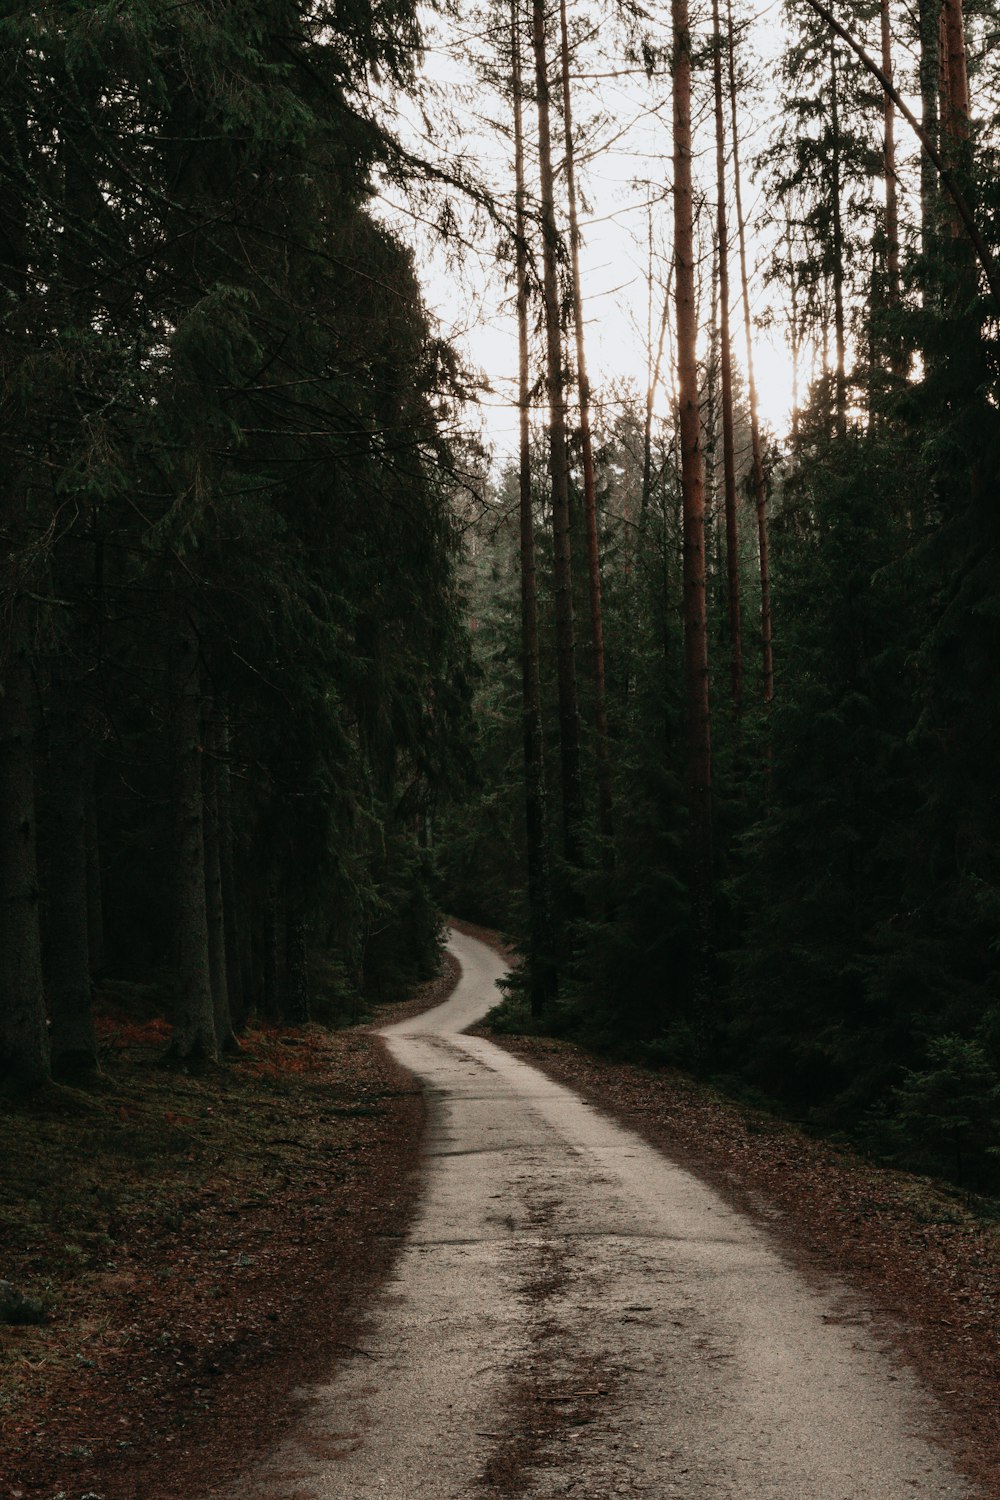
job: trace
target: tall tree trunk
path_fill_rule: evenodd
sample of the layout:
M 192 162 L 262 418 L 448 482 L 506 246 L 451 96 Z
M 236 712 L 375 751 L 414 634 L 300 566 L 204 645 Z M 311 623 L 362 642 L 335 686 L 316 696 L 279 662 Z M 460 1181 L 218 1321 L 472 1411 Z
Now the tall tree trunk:
M 307 961 L 307 926 L 301 900 L 291 895 L 286 902 L 285 939 L 285 959 L 283 997 L 283 1013 L 286 1024 L 296 1027 L 303 1026 L 309 1022 L 310 1012 Z
M 584 312 L 580 266 L 580 236 L 577 201 L 568 26 L 566 0 L 560 0 L 560 38 L 565 160 L 570 238 L 570 262 L 578 385 L 591 634 L 598 791 L 598 826 L 603 844 L 603 858 L 607 868 L 612 860 L 612 781 L 607 706 L 599 534 L 597 522 L 596 488 L 590 411 L 591 405 L 585 343 Z
M 722 48 L 719 0 L 712 0 L 713 44 L 713 74 L 715 109 L 717 208 L 716 220 L 718 249 L 720 365 L 722 412 L 723 462 L 728 612 L 731 660 L 731 691 L 737 712 L 742 707 L 743 665 L 737 521 L 737 506 L 730 315 L 729 248 L 726 206 L 725 135 L 723 96 Z
M 86 800 L 87 900 L 89 964 L 92 976 L 99 975 L 104 967 L 105 948 L 103 887 L 99 818 L 95 784 L 95 768 L 92 762 Z
M 217 713 L 213 703 L 205 729 L 206 753 L 203 758 L 204 839 L 205 861 L 206 910 L 210 980 L 213 1002 L 216 1043 L 220 1054 L 240 1050 L 232 1028 L 227 965 L 225 915 L 223 887 L 219 803 L 219 767 L 220 737 Z
M 793 258 L 793 247 L 790 218 L 786 216 L 786 244 L 788 256 L 789 278 L 789 339 L 792 357 L 792 381 L 791 444 L 793 454 L 797 455 L 799 448 L 799 407 L 801 347 L 799 333 L 798 287 Z
M 169 1053 L 173 1059 L 198 1065 L 218 1060 L 210 961 L 207 906 L 201 726 L 201 672 L 198 639 L 186 620 L 180 621 L 173 671 L 174 759 L 176 834 L 175 912 L 175 967 L 176 989 L 173 1035 Z
M 231 1022 L 238 1032 L 246 1022 L 247 1000 L 244 995 L 241 931 L 241 907 L 234 848 L 233 800 L 229 724 L 224 707 L 219 704 L 216 725 L 216 765 L 220 860 L 225 938 L 225 962 Z
M 831 129 L 832 152 L 831 165 L 832 271 L 834 298 L 835 346 L 836 369 L 835 374 L 835 423 L 838 436 L 845 437 L 847 424 L 846 331 L 844 291 L 844 251 L 841 195 L 842 191 L 841 151 L 839 127 L 840 114 L 839 101 L 839 81 L 835 40 L 830 39 Z
M 953 141 L 967 141 L 970 133 L 970 103 L 964 21 L 962 0 L 942 0 L 943 26 L 948 85 L 946 98 L 942 102 L 942 131 Z
M 919 72 L 922 128 L 929 141 L 936 146 L 939 136 L 939 94 L 941 54 L 940 37 L 942 0 L 918 0 L 919 38 L 920 47 Z M 920 162 L 922 250 L 925 258 L 932 254 L 938 228 L 939 206 L 939 182 L 936 168 L 927 152 L 922 152 Z
M 687 754 L 687 789 L 690 823 L 690 872 L 692 900 L 701 949 L 707 946 L 711 889 L 712 837 L 712 778 L 706 601 L 704 471 L 700 418 L 697 355 L 698 319 L 696 302 L 693 215 L 691 106 L 691 43 L 687 0 L 672 0 L 673 48 L 673 132 L 675 292 L 683 531 L 683 596 Z
M 942 154 L 968 199 L 972 164 L 970 106 L 962 0 L 941 0 L 941 117 L 940 122 Z M 976 295 L 977 274 L 971 245 L 963 233 L 962 221 L 955 207 L 950 205 L 947 222 L 951 244 L 949 252 L 957 257 L 960 274 L 956 288 L 955 302 L 960 308 L 973 302 Z
M 0 559 L 0 619 L 5 627 L 0 638 L 0 1077 L 16 1086 L 34 1087 L 49 1079 L 50 1059 L 42 967 L 35 797 L 34 743 L 37 715 L 28 621 L 21 593 L 29 565 L 10 539 L 25 534 L 32 518 L 28 483 L 7 440 L 3 454 L 4 482 L 0 490 L 0 529 L 5 537 Z M 0 292 L 5 302 L 5 326 L 11 341 L 11 363 L 3 392 L 3 416 L 7 416 L 8 388 L 17 388 L 16 362 L 30 343 L 23 313 L 29 273 L 28 222 L 23 180 L 10 170 L 0 176 Z M 0 160 L 27 163 L 30 156 L 26 110 L 0 107 Z M 12 48 L 0 51 L 0 83 L 5 99 L 19 97 L 12 86 L 25 58 Z M 0 439 L 6 434 L 6 424 L 0 423 Z M 35 539 L 28 533 L 28 555 Z
M 521 49 L 520 0 L 511 0 L 511 42 L 515 156 L 518 361 L 520 570 L 522 658 L 522 726 L 525 787 L 527 878 L 530 929 L 529 986 L 532 1015 L 540 1016 L 557 989 L 558 977 L 552 955 L 551 904 L 547 841 L 547 817 L 539 655 L 538 609 L 530 444 L 530 387 L 528 309 L 529 302 L 527 225 L 523 125 L 523 87 Z
M 15 603 L 12 633 L 0 699 L 0 1076 L 18 1086 L 36 1087 L 50 1077 L 50 1056 L 42 968 L 35 812 L 34 743 L 37 713 L 29 654 L 19 607 Z
M 640 550 L 645 530 L 646 516 L 651 496 L 652 482 L 652 438 L 655 395 L 660 380 L 671 302 L 670 275 L 666 284 L 656 349 L 647 385 L 644 419 L 643 446 L 643 468 L 637 550 Z M 652 300 L 652 271 L 650 271 L 650 300 Z
M 885 191 L 886 275 L 887 299 L 890 310 L 898 307 L 900 300 L 900 259 L 897 176 L 895 146 L 895 108 L 893 99 L 888 92 L 883 92 L 883 166 Z M 882 69 L 889 82 L 893 79 L 892 43 L 890 17 L 890 0 L 880 0 L 881 54 Z M 893 357 L 893 372 L 898 375 L 905 374 L 901 351 L 896 350 Z M 897 341 L 893 335 L 894 348 Z
M 754 370 L 750 299 L 747 266 L 745 223 L 742 204 L 732 0 L 727 0 L 728 63 L 734 187 L 737 222 L 744 328 L 747 356 L 747 375 L 750 412 L 753 484 L 757 524 L 761 603 L 761 636 L 763 695 L 766 704 L 774 697 L 774 682 L 768 536 L 766 484 L 763 467 L 756 381 Z
M 91 983 L 88 893 L 87 806 L 92 757 L 87 716 L 72 683 L 56 673 L 53 683 L 53 707 L 49 721 L 49 749 L 45 781 L 48 799 L 47 919 L 45 925 L 45 965 L 51 1014 L 51 1050 L 53 1075 L 64 1080 L 97 1072 L 97 1048 L 91 1006 Z
M 572 868 L 581 865 L 581 830 L 583 807 L 579 739 L 579 710 L 577 686 L 570 503 L 557 258 L 558 236 L 555 217 L 550 120 L 550 96 L 546 45 L 544 0 L 532 0 L 533 36 L 539 140 L 540 199 L 543 248 L 543 288 L 547 358 L 546 382 L 549 411 L 549 447 L 553 519 L 554 587 L 564 853 L 567 865 Z
M 262 893 L 255 932 L 256 945 L 255 951 L 258 986 L 256 994 L 257 1006 L 264 1017 L 273 1022 L 280 1019 L 281 1007 L 279 991 L 278 940 L 278 906 L 276 890 L 273 883 L 269 882 Z

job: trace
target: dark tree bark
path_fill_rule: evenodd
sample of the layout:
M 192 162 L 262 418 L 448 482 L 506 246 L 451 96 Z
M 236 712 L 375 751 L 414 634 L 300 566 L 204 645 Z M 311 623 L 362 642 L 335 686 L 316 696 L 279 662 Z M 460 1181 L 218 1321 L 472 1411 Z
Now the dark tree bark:
M 37 717 L 36 697 L 23 623 L 16 605 L 0 703 L 0 1072 L 15 1086 L 35 1087 L 50 1077 L 50 1054 L 43 982 L 35 812 L 34 745 Z
M 87 789 L 85 813 L 86 823 L 88 945 L 91 976 L 99 975 L 104 967 L 105 955 L 103 883 L 99 817 L 94 780 L 95 769 L 92 762 L 90 779 Z
M 702 447 L 697 354 L 698 323 L 695 278 L 691 110 L 691 42 L 687 0 L 672 0 L 673 46 L 673 129 L 675 294 L 683 530 L 683 598 L 687 756 L 687 792 L 690 828 L 690 884 L 700 948 L 707 946 L 711 892 L 712 836 L 712 774 L 705 564 L 704 460 Z
M 42 968 L 35 795 L 34 746 L 37 718 L 26 604 L 21 595 L 29 565 L 10 542 L 23 534 L 32 509 L 20 458 L 7 448 L 8 414 L 18 377 L 16 362 L 29 343 L 23 312 L 28 282 L 28 221 L 24 182 L 16 172 L 0 174 L 0 293 L 5 301 L 5 334 L 10 340 L 11 373 L 0 389 L 0 436 L 4 481 L 0 489 L 0 529 L 5 537 L 0 557 L 0 618 L 4 627 L 0 640 L 0 1074 L 16 1086 L 34 1087 L 50 1077 L 50 1058 Z M 30 155 L 26 112 L 20 102 L 14 107 L 0 107 L 0 161 L 25 163 Z M 13 50 L 0 56 L 0 87 L 5 101 L 19 97 L 13 86 L 24 60 Z
M 270 1021 L 278 1021 L 281 1016 L 281 1000 L 279 991 L 278 938 L 278 909 L 277 894 L 274 886 L 269 884 L 262 894 L 255 934 L 255 965 L 258 976 L 257 1004 L 261 1013 Z
M 175 1060 L 200 1064 L 217 1061 L 218 1055 L 211 976 L 207 906 L 201 725 L 201 669 L 197 636 L 185 620 L 178 631 L 173 668 L 173 707 L 176 840 L 175 897 L 175 1005 L 170 1056 Z
M 49 754 L 46 770 L 48 849 L 46 889 L 45 964 L 51 1015 L 51 1050 L 53 1075 L 64 1080 L 97 1072 L 97 1049 L 91 1007 L 91 981 L 88 885 L 87 808 L 92 775 L 92 748 L 86 716 L 73 685 L 56 674 L 53 684 L 53 704 L 48 727 Z
M 202 756 L 203 774 L 205 877 L 209 968 L 213 1005 L 216 1044 L 220 1054 L 240 1050 L 233 1031 L 230 1007 L 222 868 L 219 804 L 219 755 L 220 735 L 215 709 L 213 704 L 205 730 L 206 754 Z
M 530 925 L 529 984 L 532 1015 L 539 1016 L 556 991 L 558 978 L 552 953 L 550 878 L 547 845 L 547 816 L 539 656 L 537 584 L 531 474 L 529 338 L 528 333 L 529 275 L 523 127 L 523 89 L 519 0 L 511 0 L 511 48 L 516 197 L 516 260 L 518 348 L 520 577 L 522 657 L 522 726 L 525 790 L 527 878 Z
M 283 994 L 283 1013 L 286 1024 L 294 1027 L 305 1026 L 310 1020 L 310 1009 L 307 962 L 307 924 L 300 900 L 291 896 L 286 903 L 285 936 L 285 960 Z
M 244 994 L 241 927 L 241 905 L 234 850 L 233 799 L 228 716 L 220 705 L 216 721 L 216 786 L 225 942 L 225 964 L 231 1023 L 237 1032 L 245 1025 L 247 1004 Z
M 243 1015 L 247 1019 L 255 1012 L 261 1012 L 263 1008 L 260 999 L 260 982 L 257 969 L 253 931 L 253 904 L 250 891 L 244 886 L 237 890 L 238 914 L 237 918 L 238 956 L 241 992 L 243 1003 Z
M 539 140 L 540 197 L 543 247 L 543 287 L 547 358 L 546 382 L 549 410 L 548 432 L 553 518 L 554 587 L 564 856 L 570 868 L 581 865 L 581 829 L 583 806 L 579 743 L 580 737 L 576 660 L 570 503 L 557 256 L 558 235 L 555 216 L 550 119 L 550 94 L 546 45 L 544 0 L 533 0 L 533 37 Z

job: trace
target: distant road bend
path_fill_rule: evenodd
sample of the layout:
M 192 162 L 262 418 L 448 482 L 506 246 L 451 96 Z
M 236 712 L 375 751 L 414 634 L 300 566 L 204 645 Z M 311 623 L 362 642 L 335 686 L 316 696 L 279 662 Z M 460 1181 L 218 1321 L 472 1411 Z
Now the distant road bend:
M 361 1350 L 344 1360 L 331 1384 L 311 1391 L 303 1425 L 239 1494 L 275 1500 L 480 1500 L 492 1496 L 725 1500 L 950 1500 L 977 1495 L 934 1440 L 938 1409 L 872 1336 L 844 1287 L 819 1294 L 783 1261 L 767 1233 L 728 1206 L 715 1192 L 545 1076 L 482 1039 L 460 1035 L 493 1005 L 503 963 L 483 944 L 454 932 L 450 946 L 462 965 L 463 979 L 447 1003 L 383 1032 L 394 1055 L 424 1082 L 432 1104 L 424 1201 L 387 1291 L 371 1315 Z

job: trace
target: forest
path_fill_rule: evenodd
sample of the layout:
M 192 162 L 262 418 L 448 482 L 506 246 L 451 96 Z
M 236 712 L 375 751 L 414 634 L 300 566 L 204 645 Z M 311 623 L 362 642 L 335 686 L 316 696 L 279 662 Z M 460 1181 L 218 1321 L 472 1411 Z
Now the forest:
M 429 13 L 404 0 L 203 0 L 179 6 L 59 3 L 5 7 L 0 25 L 0 235 L 3 487 L 0 493 L 0 1069 L 6 1093 L 89 1084 L 102 1070 L 94 1007 L 139 989 L 169 1023 L 168 1061 L 195 1070 L 237 1055 L 247 1024 L 343 1020 L 435 973 L 444 911 L 505 930 L 521 954 L 496 1025 L 541 1030 L 701 1075 L 865 1143 L 891 1160 L 995 1188 L 1000 1135 L 1000 366 L 1000 34 L 990 0 L 786 2 L 769 84 L 774 125 L 744 141 L 754 19 L 727 0 L 654 17 L 624 0 L 599 27 L 602 66 L 634 72 L 667 111 L 644 383 L 589 378 L 584 244 L 594 104 L 594 16 L 540 0 Z M 461 257 L 466 213 L 498 264 L 517 341 L 517 451 L 490 454 L 467 417 L 480 377 L 430 312 L 409 225 L 426 224 Z M 421 99 L 422 38 L 431 27 L 475 30 L 474 70 L 490 98 L 510 180 L 502 193 L 413 144 L 394 100 Z M 753 361 L 761 326 L 753 281 L 765 280 L 798 379 L 787 433 L 768 425 Z

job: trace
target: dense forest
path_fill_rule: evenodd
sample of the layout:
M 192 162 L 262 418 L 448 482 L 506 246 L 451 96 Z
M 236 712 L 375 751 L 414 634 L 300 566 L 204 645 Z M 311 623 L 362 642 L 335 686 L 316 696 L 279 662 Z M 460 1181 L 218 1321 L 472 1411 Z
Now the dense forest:
M 169 1006 L 176 1060 L 215 1061 L 251 1013 L 298 1022 L 308 1018 L 307 946 L 331 952 L 333 994 L 388 993 L 436 964 L 439 920 L 428 895 L 421 828 L 429 789 L 448 776 L 466 709 L 466 651 L 457 603 L 447 424 L 456 389 L 455 361 L 428 326 L 408 249 L 369 213 L 372 172 L 403 170 L 376 116 L 356 102 L 376 72 L 401 85 L 412 72 L 417 31 L 409 6 L 181 5 L 6 7 L 2 35 L 0 273 L 3 277 L 3 693 L 0 699 L 0 1051 L 10 1080 L 81 1077 L 97 1065 L 90 999 L 94 978 L 156 984 Z
M 998 30 L 989 5 L 927 0 L 909 8 L 789 0 L 772 85 L 781 108 L 764 144 L 743 142 L 750 38 L 743 10 L 673 0 L 666 45 L 629 4 L 607 19 L 601 46 L 661 93 L 671 115 L 662 210 L 668 252 L 650 286 L 647 389 L 589 381 L 581 219 L 594 138 L 576 129 L 589 19 L 537 0 L 477 15 L 480 78 L 502 102 L 512 181 L 502 198 L 410 149 L 389 100 L 418 88 L 422 19 L 408 0 L 332 6 L 275 0 L 208 0 L 186 5 L 5 7 L 0 54 L 0 275 L 3 279 L 0 715 L 0 1060 L 7 1088 L 85 1078 L 99 1067 L 91 998 L 123 981 L 148 984 L 173 1020 L 172 1059 L 188 1067 L 220 1060 L 250 1017 L 306 1020 L 322 958 L 325 1005 L 390 995 L 435 968 L 442 909 L 508 930 L 522 953 L 503 1024 L 551 1029 L 753 1089 L 826 1127 L 861 1133 L 887 1155 L 989 1184 L 1000 1144 L 1000 700 L 1000 167 Z M 383 183 L 461 245 L 455 202 L 473 198 L 480 232 L 495 241 L 518 331 L 520 450 L 492 460 L 461 433 L 469 376 L 426 312 L 405 222 L 375 209 Z M 787 435 L 767 429 L 754 374 L 752 180 L 772 237 L 767 272 L 800 385 Z

